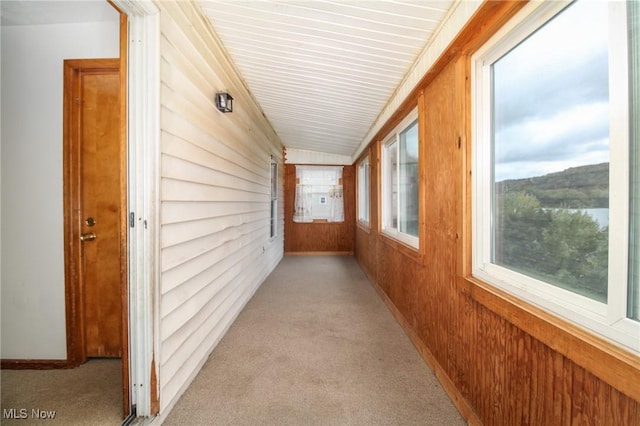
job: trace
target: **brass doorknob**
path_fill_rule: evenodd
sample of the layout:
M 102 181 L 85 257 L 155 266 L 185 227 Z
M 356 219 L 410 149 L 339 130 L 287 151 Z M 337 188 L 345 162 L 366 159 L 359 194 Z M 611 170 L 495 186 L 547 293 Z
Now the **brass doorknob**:
M 97 237 L 95 233 L 93 232 L 89 232 L 91 233 L 87 233 L 81 234 L 80 239 L 82 241 L 91 241 L 96 239 Z

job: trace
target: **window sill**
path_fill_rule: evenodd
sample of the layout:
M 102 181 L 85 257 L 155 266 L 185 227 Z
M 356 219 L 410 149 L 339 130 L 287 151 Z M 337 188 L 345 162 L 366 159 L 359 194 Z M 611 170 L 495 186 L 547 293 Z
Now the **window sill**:
M 396 241 L 413 250 L 419 251 L 419 238 L 411 236 L 407 234 L 400 233 L 394 230 L 382 229 L 381 234 L 392 240 Z
M 356 224 L 359 229 L 367 233 L 368 234 L 370 234 L 371 230 L 370 224 L 369 223 L 357 222 Z
M 378 234 L 381 238 L 379 240 L 386 245 L 396 250 L 407 257 L 419 264 L 425 264 L 424 259 L 423 253 L 417 248 L 402 241 L 397 239 L 392 235 L 388 234 L 383 231 Z
M 640 359 L 632 353 L 612 343 L 561 318 L 474 277 L 460 278 L 464 293 L 472 299 L 557 352 L 633 399 L 640 400 L 640 389 L 637 385 L 640 381 Z
M 295 225 L 309 225 L 320 224 L 337 225 L 341 225 L 345 224 L 345 221 L 339 222 L 330 222 L 326 219 L 315 219 L 311 222 L 297 222 L 293 221 L 291 222 Z

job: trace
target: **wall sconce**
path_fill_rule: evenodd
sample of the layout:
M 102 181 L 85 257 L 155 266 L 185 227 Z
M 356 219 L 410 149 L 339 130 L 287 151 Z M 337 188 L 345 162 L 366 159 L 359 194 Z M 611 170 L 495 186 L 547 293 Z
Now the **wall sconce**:
M 215 97 L 215 101 L 217 109 L 224 113 L 231 112 L 233 111 L 233 97 L 229 93 L 225 92 L 219 92 L 221 93 L 216 93 Z

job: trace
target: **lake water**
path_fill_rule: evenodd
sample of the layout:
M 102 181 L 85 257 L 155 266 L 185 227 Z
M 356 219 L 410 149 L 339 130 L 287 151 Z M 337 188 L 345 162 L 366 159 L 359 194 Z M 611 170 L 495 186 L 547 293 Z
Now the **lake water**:
M 609 208 L 593 208 L 591 209 L 567 209 L 573 211 L 580 211 L 586 213 L 590 216 L 597 221 L 601 228 L 603 228 L 609 225 Z

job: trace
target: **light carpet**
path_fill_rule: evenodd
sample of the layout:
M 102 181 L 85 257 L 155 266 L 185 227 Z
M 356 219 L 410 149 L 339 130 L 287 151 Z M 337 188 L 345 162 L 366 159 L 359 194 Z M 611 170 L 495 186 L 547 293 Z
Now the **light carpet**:
M 370 284 L 353 257 L 333 256 L 286 257 L 259 289 L 214 351 L 192 384 L 165 420 L 164 425 L 458 425 L 466 424 L 431 371 Z
M 0 386 L 2 412 L 1 425 L 32 425 L 80 425 L 85 426 L 119 425 L 122 421 L 122 396 L 121 363 L 120 359 L 93 359 L 77 368 L 71 369 L 39 370 L 2 370 Z

